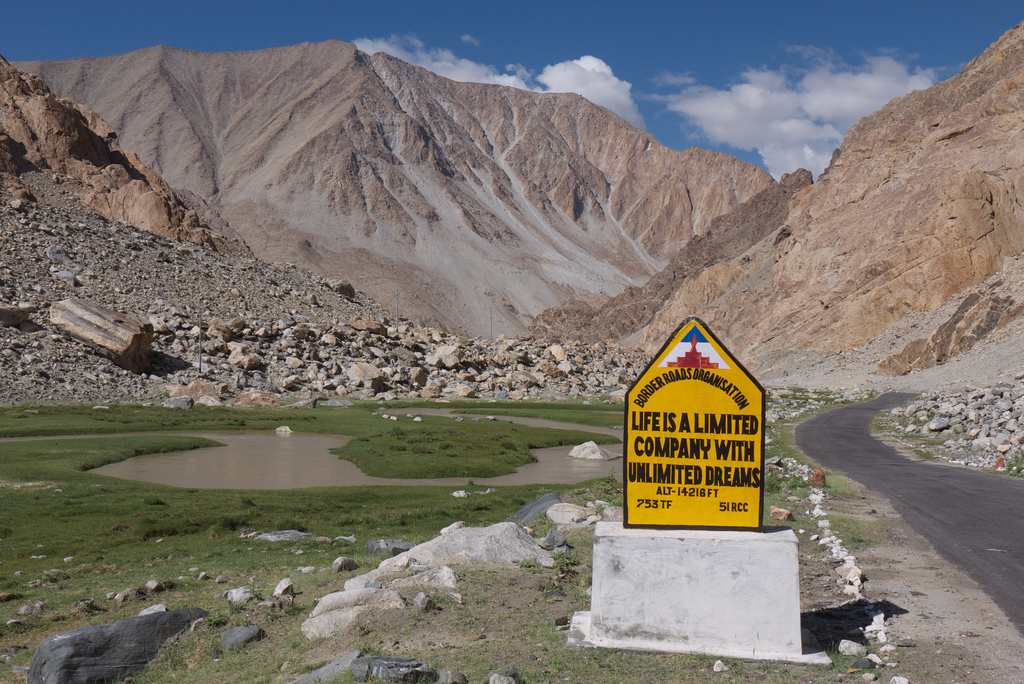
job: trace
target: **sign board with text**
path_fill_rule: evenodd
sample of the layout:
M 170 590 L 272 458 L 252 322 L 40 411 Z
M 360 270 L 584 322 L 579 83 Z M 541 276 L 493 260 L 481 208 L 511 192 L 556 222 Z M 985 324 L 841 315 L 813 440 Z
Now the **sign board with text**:
M 765 394 L 763 387 L 729 352 L 701 320 L 691 317 L 677 329 L 626 395 L 623 472 L 624 494 L 624 528 L 759 529 L 762 523 L 764 484 L 764 428 Z

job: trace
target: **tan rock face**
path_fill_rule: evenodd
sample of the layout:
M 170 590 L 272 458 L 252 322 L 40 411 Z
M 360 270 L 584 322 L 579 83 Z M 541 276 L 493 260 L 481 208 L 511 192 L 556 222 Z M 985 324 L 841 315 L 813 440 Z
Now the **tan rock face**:
M 929 337 L 912 340 L 900 352 L 880 361 L 877 368 L 880 373 L 891 375 L 903 375 L 912 371 L 936 366 L 967 351 L 979 340 L 1021 314 L 1024 308 L 1009 297 L 994 295 L 983 296 L 978 293 L 971 293 L 964 300 L 951 317 L 934 331 Z
M 850 129 L 828 171 L 811 187 L 795 196 L 783 227 L 740 259 L 714 273 L 686 280 L 655 318 L 642 340 L 645 347 L 655 349 L 686 315 L 699 314 L 743 356 L 760 357 L 787 346 L 806 346 L 826 350 L 847 350 L 869 339 L 910 312 L 935 308 L 1002 269 L 1009 258 L 1024 250 L 1024 125 L 1019 114 L 1024 104 L 1024 24 L 1012 30 L 956 76 L 929 89 L 894 100 Z
M 681 285 L 701 278 L 710 279 L 701 273 L 744 253 L 767 236 L 773 234 L 787 219 L 791 198 L 812 183 L 811 173 L 802 169 L 785 176 L 738 206 L 732 212 L 714 218 L 706 234 L 694 238 L 674 254 L 665 268 L 640 287 L 629 287 L 619 294 L 595 306 L 576 300 L 542 312 L 531 325 L 530 332 L 539 337 L 553 339 L 577 339 L 590 342 L 624 339 L 646 326 L 665 303 Z M 700 287 L 700 301 L 707 301 L 707 285 Z M 697 302 L 687 302 L 686 306 L 695 306 Z
M 151 363 L 150 354 L 154 331 L 153 326 L 133 315 L 115 311 L 91 302 L 78 299 L 68 299 L 54 303 L 50 309 L 49 317 L 52 324 L 67 334 L 91 346 L 123 368 L 138 373 L 148 370 Z
M 648 279 L 678 247 L 707 232 L 712 220 L 771 184 L 768 174 L 724 154 L 693 149 L 674 152 L 604 109 L 574 94 L 538 94 L 506 87 L 453 82 L 381 53 L 367 57 L 349 44 L 333 41 L 253 52 L 207 54 L 157 47 L 115 57 L 25 64 L 60 94 L 86 103 L 112 122 L 123 141 L 174 185 L 205 199 L 266 259 L 292 262 L 350 282 L 381 302 L 393 302 L 398 289 L 400 311 L 425 323 L 485 335 L 521 331 L 539 311 L 569 299 L 611 295 Z
M 225 247 L 228 241 L 213 233 L 200 222 L 196 213 L 185 208 L 165 182 L 148 168 L 131 152 L 122 150 L 113 129 L 93 111 L 72 101 L 56 97 L 38 77 L 20 72 L 0 57 L 0 173 L 16 175 L 28 170 L 46 169 L 81 182 L 79 197 L 84 204 L 109 219 L 122 221 L 161 235 L 188 240 L 212 247 Z M 15 178 L 8 178 L 4 185 L 17 186 Z M 245 249 L 240 245 L 235 245 L 236 252 Z

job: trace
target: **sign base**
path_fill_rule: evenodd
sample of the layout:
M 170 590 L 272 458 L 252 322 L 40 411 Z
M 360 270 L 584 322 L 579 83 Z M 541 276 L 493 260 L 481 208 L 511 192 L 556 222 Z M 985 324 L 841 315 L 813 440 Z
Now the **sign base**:
M 626 529 L 619 523 L 599 522 L 595 530 L 591 610 L 574 614 L 568 640 L 569 647 L 596 647 L 715 655 L 742 659 L 775 660 L 808 664 L 830 664 L 830 659 L 807 632 L 810 642 L 805 649 L 800 623 L 797 536 L 788 528 L 770 532 Z

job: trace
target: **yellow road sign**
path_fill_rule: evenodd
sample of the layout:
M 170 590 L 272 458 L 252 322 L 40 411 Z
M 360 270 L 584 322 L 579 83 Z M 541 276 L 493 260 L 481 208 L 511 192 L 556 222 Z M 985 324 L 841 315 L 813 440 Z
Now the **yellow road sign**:
M 623 472 L 624 492 L 624 527 L 633 528 L 757 529 L 761 527 L 764 489 L 764 427 L 765 395 L 763 387 L 729 352 L 700 319 L 690 317 L 677 329 L 626 395 Z

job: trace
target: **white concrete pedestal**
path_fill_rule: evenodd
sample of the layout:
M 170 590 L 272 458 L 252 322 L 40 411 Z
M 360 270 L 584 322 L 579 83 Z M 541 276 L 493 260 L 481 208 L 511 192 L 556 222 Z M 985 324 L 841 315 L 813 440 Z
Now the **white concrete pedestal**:
M 595 531 L 591 611 L 574 614 L 568 645 L 717 655 L 738 658 L 829 664 L 829 658 L 815 643 L 805 650 L 800 625 L 799 580 L 797 538 L 790 528 L 768 532 L 624 529 L 620 523 L 599 522 Z

